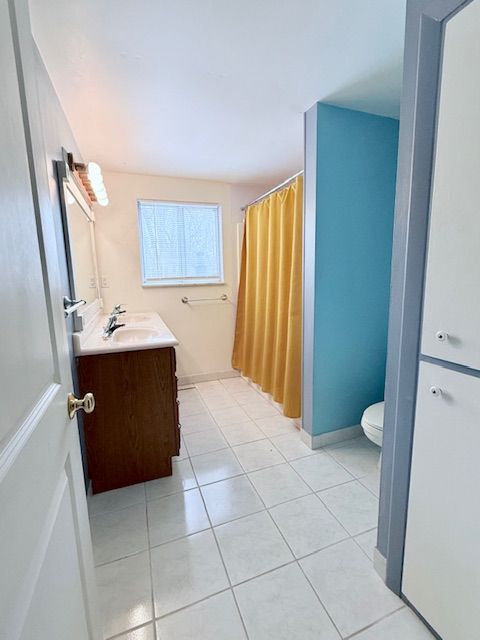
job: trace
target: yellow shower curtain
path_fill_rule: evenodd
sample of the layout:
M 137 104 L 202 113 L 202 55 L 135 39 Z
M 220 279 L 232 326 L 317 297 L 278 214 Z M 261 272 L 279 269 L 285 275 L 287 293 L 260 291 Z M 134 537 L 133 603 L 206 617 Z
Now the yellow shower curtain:
M 302 319 L 302 233 L 303 211 L 303 179 L 300 175 L 290 184 L 257 204 L 248 207 L 246 214 L 234 346 L 231 365 L 258 384 L 278 402 L 283 404 L 284 415 L 295 418 L 301 415 L 301 341 Z

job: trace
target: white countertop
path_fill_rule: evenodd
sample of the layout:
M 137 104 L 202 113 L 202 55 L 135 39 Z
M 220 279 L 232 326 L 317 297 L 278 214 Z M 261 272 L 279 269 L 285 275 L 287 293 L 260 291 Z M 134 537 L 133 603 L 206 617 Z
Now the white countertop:
M 107 324 L 108 316 L 104 315 L 97 316 L 85 330 L 73 334 L 74 353 L 78 356 L 142 350 L 169 347 L 178 345 L 177 339 L 157 313 L 153 312 L 129 312 L 118 316 L 117 322 L 126 326 L 116 329 L 108 339 L 103 339 L 103 327 Z

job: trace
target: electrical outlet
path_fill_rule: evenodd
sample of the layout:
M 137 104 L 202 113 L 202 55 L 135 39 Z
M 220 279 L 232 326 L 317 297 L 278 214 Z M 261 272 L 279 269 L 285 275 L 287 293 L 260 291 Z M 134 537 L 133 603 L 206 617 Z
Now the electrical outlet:
M 95 277 L 91 277 L 89 280 L 89 288 L 96 288 L 96 281 Z
M 108 278 L 106 276 L 102 276 L 101 279 L 101 287 L 104 288 L 108 288 L 109 286 L 108 282 Z

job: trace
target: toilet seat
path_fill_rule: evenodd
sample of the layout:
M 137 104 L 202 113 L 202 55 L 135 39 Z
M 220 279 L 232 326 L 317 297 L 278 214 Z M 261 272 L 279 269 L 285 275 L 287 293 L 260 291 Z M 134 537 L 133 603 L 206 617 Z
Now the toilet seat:
M 364 412 L 361 421 L 361 425 L 367 437 L 378 446 L 382 447 L 383 433 L 384 411 L 384 401 L 376 403 L 368 407 Z

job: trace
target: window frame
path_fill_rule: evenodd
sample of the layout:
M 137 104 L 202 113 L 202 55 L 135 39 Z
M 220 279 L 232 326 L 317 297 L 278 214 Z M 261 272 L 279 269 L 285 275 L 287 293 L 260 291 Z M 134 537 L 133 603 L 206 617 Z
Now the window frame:
M 224 248 L 223 225 L 223 211 L 220 202 L 205 202 L 181 200 L 164 200 L 148 198 L 137 198 L 137 219 L 139 242 L 140 255 L 141 279 L 142 287 L 147 288 L 158 287 L 162 288 L 169 287 L 186 287 L 209 286 L 225 285 L 224 266 Z M 179 279 L 175 282 L 171 277 L 168 281 L 156 280 L 146 280 L 145 273 L 141 204 L 141 203 L 180 206 L 195 206 L 202 207 L 209 206 L 217 208 L 218 216 L 219 261 L 220 265 L 219 280 L 211 281 L 204 281 L 200 278 L 193 278 L 189 281 L 186 279 Z

